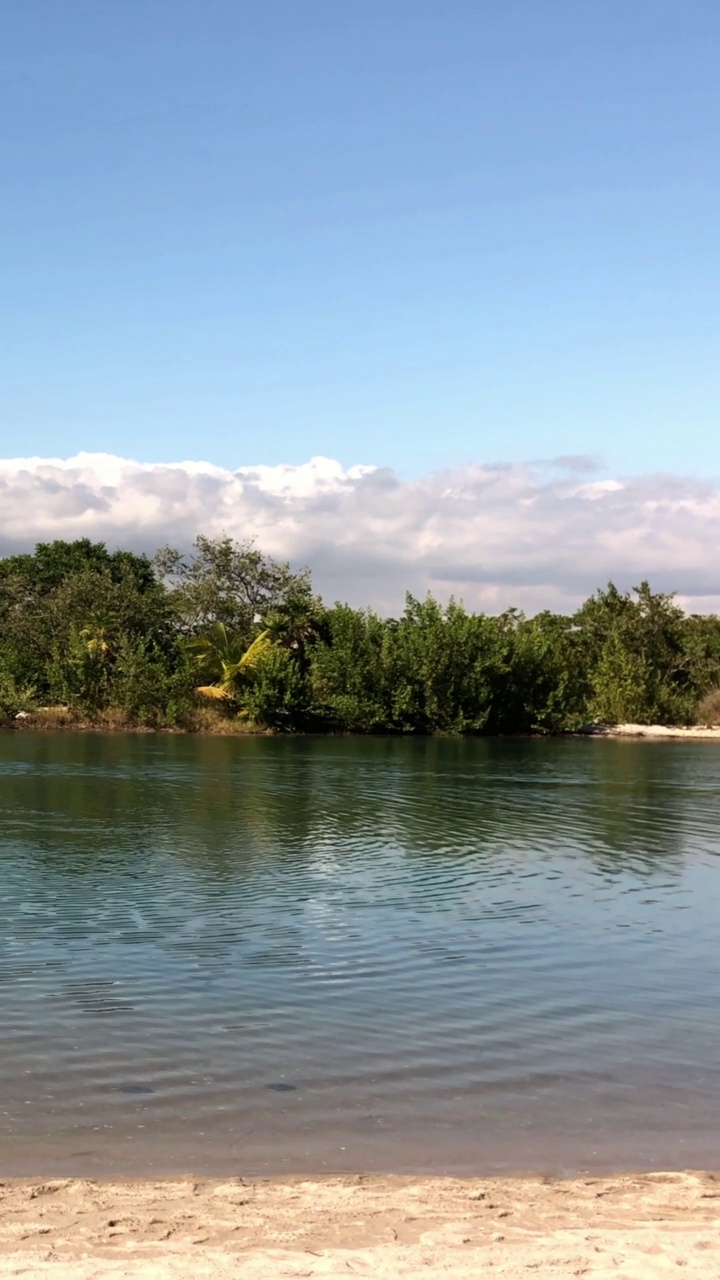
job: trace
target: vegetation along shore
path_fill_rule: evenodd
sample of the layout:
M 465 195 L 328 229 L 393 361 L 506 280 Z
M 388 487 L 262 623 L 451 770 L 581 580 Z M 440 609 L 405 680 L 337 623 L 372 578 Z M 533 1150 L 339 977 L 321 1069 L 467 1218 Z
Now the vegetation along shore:
M 407 597 L 402 617 L 388 618 L 340 603 L 328 608 L 313 591 L 310 575 L 273 560 L 251 544 L 199 536 L 189 557 L 167 547 L 151 558 L 86 540 L 39 544 L 33 553 L 0 559 L 0 723 L 16 727 L 136 728 L 226 732 L 264 731 L 447 734 L 513 734 L 577 732 L 590 723 L 641 734 L 653 726 L 706 727 L 720 724 L 720 617 L 685 614 L 671 595 L 653 592 L 647 582 L 627 593 L 608 583 L 570 616 L 544 612 L 530 618 L 511 608 L 498 616 L 470 613 L 459 603 Z

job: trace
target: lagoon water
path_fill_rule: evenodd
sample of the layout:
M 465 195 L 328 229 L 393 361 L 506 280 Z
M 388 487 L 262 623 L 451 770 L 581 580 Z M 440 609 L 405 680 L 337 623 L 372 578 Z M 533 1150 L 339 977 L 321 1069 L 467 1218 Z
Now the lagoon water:
M 238 738 L 17 733 L 0 736 L 0 1174 L 317 1173 L 348 1170 L 474 1173 L 539 1169 L 551 1172 L 716 1166 L 720 1139 L 720 743 Z

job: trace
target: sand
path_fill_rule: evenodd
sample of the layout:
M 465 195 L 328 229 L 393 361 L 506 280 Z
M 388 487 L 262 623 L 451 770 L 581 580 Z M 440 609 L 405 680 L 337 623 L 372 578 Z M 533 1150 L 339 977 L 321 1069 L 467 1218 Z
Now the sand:
M 593 725 L 582 731 L 584 735 L 607 738 L 636 738 L 702 740 L 720 740 L 720 726 L 707 727 L 699 726 L 666 726 L 658 724 L 648 725 L 628 723 L 613 726 Z
M 7 1181 L 0 1186 L 0 1276 L 70 1280 L 131 1277 L 135 1280 L 227 1280 L 280 1280 L 287 1277 L 369 1277 L 445 1280 L 590 1277 L 600 1280 L 651 1280 L 672 1276 L 710 1280 L 720 1277 L 720 1175 L 682 1173 L 583 1178 L 565 1182 L 539 1178 L 458 1180 L 437 1178 L 342 1177 L 318 1181 L 164 1180 L 158 1182 Z

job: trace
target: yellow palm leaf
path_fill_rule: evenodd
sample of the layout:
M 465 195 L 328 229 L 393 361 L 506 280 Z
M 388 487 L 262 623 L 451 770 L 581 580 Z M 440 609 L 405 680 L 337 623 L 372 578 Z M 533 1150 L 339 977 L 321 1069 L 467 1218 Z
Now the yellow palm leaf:
M 196 693 L 202 697 L 216 700 L 231 701 L 233 696 L 229 691 L 218 685 L 209 685 L 205 686 L 196 687 Z

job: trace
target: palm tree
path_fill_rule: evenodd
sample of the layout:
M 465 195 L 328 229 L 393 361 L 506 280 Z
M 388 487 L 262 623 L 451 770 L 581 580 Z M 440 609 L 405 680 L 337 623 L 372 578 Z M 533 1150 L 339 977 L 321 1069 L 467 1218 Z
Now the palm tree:
M 307 665 L 307 648 L 325 634 L 324 612 L 320 600 L 305 594 L 290 596 L 282 605 L 277 606 L 267 618 L 264 627 L 247 648 L 239 635 L 228 630 L 224 623 L 216 622 L 209 632 L 188 642 L 188 647 L 195 659 L 198 671 L 209 678 L 208 682 L 199 686 L 196 691 L 203 697 L 233 702 L 237 700 L 243 682 L 252 680 L 266 654 L 276 646 L 289 649 L 303 670 Z M 253 619 L 256 624 L 264 622 L 259 614 Z
M 246 648 L 243 639 L 228 631 L 224 623 L 217 622 L 207 635 L 197 637 L 188 642 L 188 649 L 194 657 L 198 671 L 210 677 L 212 682 L 197 687 L 197 692 L 204 697 L 228 701 L 235 701 L 239 678 L 256 670 L 261 657 L 273 643 L 269 630 L 264 631 Z
M 320 601 L 310 596 L 303 595 L 288 599 L 283 605 L 277 606 L 268 619 L 266 633 L 272 641 L 290 650 L 295 655 L 302 668 L 305 664 L 308 647 L 323 637 L 326 629 L 324 615 Z

